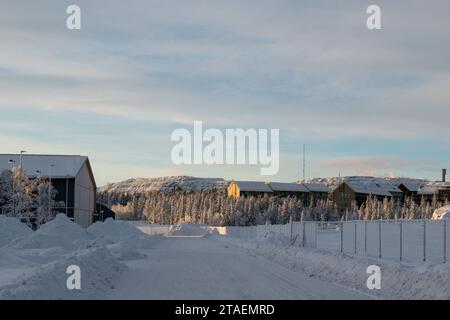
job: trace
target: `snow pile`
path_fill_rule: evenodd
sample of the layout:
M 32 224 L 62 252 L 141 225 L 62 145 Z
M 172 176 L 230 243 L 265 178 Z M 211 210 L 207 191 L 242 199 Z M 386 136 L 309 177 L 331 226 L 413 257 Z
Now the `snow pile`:
M 56 247 L 61 247 L 68 250 L 74 250 L 78 248 L 87 246 L 94 238 L 94 237 L 78 225 L 74 223 L 67 217 L 63 214 L 58 214 L 54 220 L 41 226 L 37 231 L 30 234 L 27 237 L 14 240 L 9 246 L 13 249 L 17 250 L 24 249 L 36 249 Z
M 153 245 L 145 243 L 135 243 L 131 241 L 121 241 L 113 244 L 107 245 L 107 247 L 111 254 L 119 260 L 133 260 L 144 259 L 146 255 L 139 253 L 139 249 L 145 248 L 149 248 Z
M 33 231 L 14 218 L 8 218 L 0 216 L 0 227 L 2 243 L 0 250 L 0 298 L 9 299 L 86 299 L 101 296 L 112 289 L 114 280 L 127 268 L 120 260 L 130 260 L 144 257 L 138 249 L 152 247 L 161 236 L 148 236 L 126 222 L 109 220 L 104 223 L 99 222 L 85 230 L 62 214 L 58 214 L 54 220 L 41 226 L 37 231 Z M 66 268 L 71 265 L 78 265 L 81 269 L 82 291 L 69 291 L 66 286 L 67 275 Z
M 128 221 L 128 223 L 139 230 L 143 233 L 149 235 L 167 235 L 169 230 L 170 226 L 166 225 L 156 224 L 151 224 L 146 221 Z
M 290 269 L 304 273 L 317 278 L 339 284 L 345 287 L 353 289 L 363 293 L 385 299 L 450 299 L 450 264 L 432 265 L 427 264 L 417 265 L 411 265 L 365 257 L 359 257 L 336 253 L 316 251 L 291 246 L 286 247 L 285 243 L 279 245 L 277 236 L 271 244 L 269 239 L 247 240 L 224 237 L 216 237 L 221 241 L 242 249 L 250 254 L 259 254 Z M 369 275 L 366 272 L 369 265 L 378 265 L 381 269 L 381 290 L 369 290 L 365 284 Z
M 33 232 L 26 224 L 22 223 L 17 219 L 12 217 L 8 217 L 4 215 L 0 215 L 0 247 L 2 247 L 17 239 L 28 236 Z
M 128 268 L 118 261 L 104 248 L 92 248 L 74 251 L 73 253 L 65 255 L 53 262 L 31 270 L 16 278 L 12 283 L 0 288 L 0 299 L 88 299 L 99 298 L 114 289 L 114 280 Z M 67 279 L 69 275 L 66 273 L 67 267 L 72 265 L 76 265 L 80 267 L 81 273 L 81 290 L 68 290 L 66 284 Z
M 142 232 L 134 226 L 126 221 L 118 221 L 110 218 L 102 222 L 97 222 L 88 228 L 88 232 L 92 234 L 96 237 L 95 243 L 105 245 L 116 258 L 120 260 L 132 260 L 144 258 L 145 256 L 141 254 L 138 250 L 152 248 L 161 238 L 161 236 L 154 235 L 150 236 Z
M 92 225 L 87 229 L 89 233 L 93 234 L 97 237 L 102 237 L 115 242 L 122 240 L 131 239 L 139 239 L 146 235 L 125 221 L 117 221 L 109 218 L 103 222 L 97 222 Z
M 202 237 L 209 233 L 209 227 L 208 225 L 196 224 L 186 223 L 183 223 L 169 227 L 169 236 L 185 236 L 198 237 Z

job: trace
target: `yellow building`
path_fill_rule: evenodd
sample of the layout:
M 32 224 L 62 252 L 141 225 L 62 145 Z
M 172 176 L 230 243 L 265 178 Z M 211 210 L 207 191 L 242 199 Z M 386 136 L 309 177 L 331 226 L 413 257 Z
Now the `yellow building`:
M 238 198 L 242 196 L 250 196 L 254 195 L 254 196 L 263 194 L 267 193 L 268 194 L 273 193 L 273 191 L 268 184 L 264 182 L 250 181 L 232 181 L 227 189 L 229 197 Z
M 330 190 L 325 184 L 317 183 L 286 183 L 270 182 L 248 181 L 232 181 L 228 187 L 228 196 L 234 198 L 238 198 L 242 196 L 260 196 L 266 194 L 271 194 L 282 197 L 293 196 L 303 200 L 307 204 L 311 199 L 318 200 L 327 200 Z

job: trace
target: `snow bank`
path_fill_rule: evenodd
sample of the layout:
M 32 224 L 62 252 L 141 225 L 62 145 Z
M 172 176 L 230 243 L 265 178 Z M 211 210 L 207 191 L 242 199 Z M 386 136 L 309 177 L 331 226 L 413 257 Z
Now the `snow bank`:
M 67 217 L 63 214 L 58 214 L 54 220 L 43 225 L 35 232 L 30 233 L 27 237 L 14 240 L 9 246 L 13 249 L 17 250 L 24 249 L 36 249 L 56 247 L 61 247 L 68 250 L 73 250 L 87 245 L 90 241 L 94 240 L 94 237 L 78 225 L 74 223 Z
M 130 241 L 120 241 L 120 242 L 108 245 L 107 247 L 111 254 L 119 260 L 135 260 L 142 259 L 146 257 L 145 255 L 140 253 L 138 249 L 146 247 L 140 243 L 134 243 Z M 151 247 L 150 245 L 147 247 Z
M 189 236 L 202 237 L 209 233 L 209 225 L 195 224 L 186 223 L 183 223 L 169 227 L 169 236 Z
M 151 224 L 146 221 L 127 221 L 130 225 L 136 228 L 145 234 L 150 235 L 167 235 L 170 227 L 169 225 L 153 224 Z
M 116 220 L 109 218 L 103 222 L 97 222 L 92 225 L 87 229 L 89 233 L 93 234 L 97 237 L 102 237 L 110 240 L 115 242 L 117 241 L 129 239 L 139 239 L 146 235 L 145 234 L 132 225 L 125 221 Z
M 151 236 L 144 233 L 131 224 L 126 221 L 114 220 L 110 218 L 102 222 L 96 222 L 87 229 L 89 233 L 93 234 L 96 238 L 95 242 L 101 244 L 106 245 L 107 247 L 114 256 L 120 260 L 132 260 L 146 257 L 139 253 L 137 249 L 148 249 L 153 247 L 163 237 L 155 235 Z
M 12 217 L 8 217 L 4 215 L 0 215 L 0 247 L 7 245 L 13 241 L 20 238 L 25 237 L 33 233 L 33 232 L 26 224 L 22 223 L 17 219 Z
M 110 292 L 114 287 L 114 280 L 128 268 L 118 261 L 104 248 L 80 249 L 53 262 L 27 272 L 9 284 L 0 288 L 0 299 L 91 299 L 100 298 L 106 293 Z M 75 265 L 80 266 L 81 272 L 81 290 L 68 290 L 66 284 L 68 276 L 66 272 L 68 266 Z
M 262 238 L 258 238 L 257 241 L 260 245 L 268 244 L 282 246 L 288 246 L 290 245 L 290 241 L 289 237 L 284 234 L 278 232 L 268 231 L 270 232 L 266 232 Z
M 332 282 L 371 295 L 386 299 L 450 299 L 450 264 L 432 265 L 427 264 L 417 265 L 410 265 L 364 257 L 352 256 L 338 253 L 315 251 L 286 245 L 284 241 L 280 242 L 281 236 L 274 235 L 264 239 L 252 240 L 235 239 L 221 236 L 215 238 L 242 249 L 250 254 L 258 254 L 293 270 L 308 274 L 309 276 Z M 367 290 L 366 282 L 369 275 L 366 272 L 368 265 L 378 265 L 381 269 L 381 290 Z M 269 242 L 272 237 L 274 242 Z
M 118 277 L 126 267 L 121 261 L 139 259 L 144 257 L 138 249 L 153 247 L 161 236 L 148 236 L 126 222 L 109 220 L 96 223 L 87 230 L 74 223 L 63 214 L 58 214 L 54 220 L 42 226 L 36 232 L 29 229 L 14 218 L 8 218 L 0 216 L 0 227 L 2 243 L 0 250 L 0 298 L 11 299 L 81 299 L 94 298 L 111 289 L 113 280 Z M 65 269 L 70 265 L 78 265 L 81 269 L 82 291 L 69 291 L 66 287 L 67 274 Z

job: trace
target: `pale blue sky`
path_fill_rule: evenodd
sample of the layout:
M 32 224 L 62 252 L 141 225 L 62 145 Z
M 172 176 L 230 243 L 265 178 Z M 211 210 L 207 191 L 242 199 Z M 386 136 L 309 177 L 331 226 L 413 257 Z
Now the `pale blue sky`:
M 441 167 L 450 168 L 450 136 L 448 128 L 450 115 L 450 26 L 448 1 L 118 1 L 6 1 L 0 3 L 0 153 L 16 152 L 22 149 L 35 153 L 64 153 L 88 155 L 91 159 L 99 185 L 136 176 L 149 177 L 180 174 L 224 178 L 290 181 L 301 178 L 301 150 L 303 142 L 307 144 L 307 177 L 366 174 L 407 176 L 439 179 Z M 281 164 L 279 176 L 261 177 L 258 166 L 172 166 L 170 159 L 170 133 L 176 128 L 192 128 L 194 120 L 202 120 L 206 128 L 280 128 Z M 82 12 L 82 31 L 70 31 L 65 28 L 66 8 L 70 4 L 80 5 Z M 368 31 L 365 25 L 367 5 L 379 4 L 382 10 L 382 30 Z

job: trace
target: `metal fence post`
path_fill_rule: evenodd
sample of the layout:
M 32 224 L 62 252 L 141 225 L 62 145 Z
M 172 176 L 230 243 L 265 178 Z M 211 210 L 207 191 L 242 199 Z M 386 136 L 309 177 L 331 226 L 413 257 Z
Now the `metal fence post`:
M 365 255 L 367 255 L 367 219 L 365 222 Z
M 447 247 L 446 243 L 447 239 L 447 226 L 446 219 L 444 219 L 444 249 L 443 262 L 446 263 L 446 255 Z
M 306 227 L 306 223 L 307 222 L 303 221 L 303 225 L 302 238 L 302 246 L 305 247 L 306 236 L 305 233 Z
M 293 238 L 293 223 L 294 222 L 290 221 L 290 240 L 292 244 Z
M 318 222 L 315 222 L 315 249 L 317 249 L 317 234 L 318 232 L 317 233 L 318 229 L 317 231 L 318 227 Z
M 402 261 L 403 249 L 402 238 L 403 240 L 403 221 L 401 218 L 400 223 L 400 261 Z
M 358 222 L 354 221 L 354 252 L 355 256 L 357 252 L 357 223 Z
M 382 257 L 382 248 L 381 233 L 382 220 L 379 220 L 379 259 L 383 258 Z
M 423 237 L 423 261 L 426 261 L 426 220 L 424 220 L 424 224 L 423 228 L 424 226 Z
M 340 251 L 343 252 L 343 231 L 344 223 L 343 221 L 341 222 L 340 239 L 341 240 L 340 243 L 341 241 L 340 246 Z

